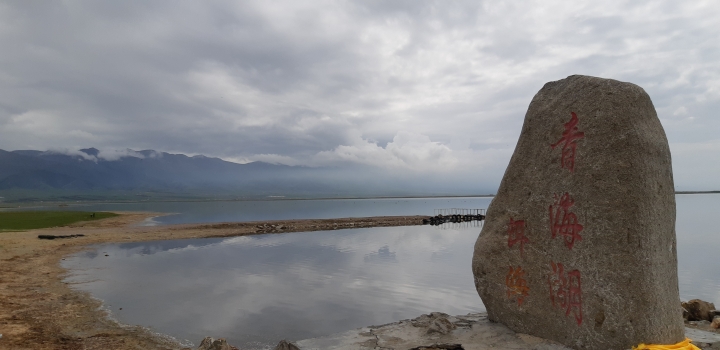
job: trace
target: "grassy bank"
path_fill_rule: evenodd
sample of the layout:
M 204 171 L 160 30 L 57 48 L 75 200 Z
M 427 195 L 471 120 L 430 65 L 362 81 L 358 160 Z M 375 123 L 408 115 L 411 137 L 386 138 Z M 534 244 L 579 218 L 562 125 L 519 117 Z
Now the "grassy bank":
M 65 226 L 76 222 L 97 220 L 112 217 L 118 216 L 118 214 L 103 212 L 98 212 L 94 213 L 90 212 L 68 211 L 25 211 L 21 212 L 0 212 L 0 231 L 18 231 L 43 228 Z

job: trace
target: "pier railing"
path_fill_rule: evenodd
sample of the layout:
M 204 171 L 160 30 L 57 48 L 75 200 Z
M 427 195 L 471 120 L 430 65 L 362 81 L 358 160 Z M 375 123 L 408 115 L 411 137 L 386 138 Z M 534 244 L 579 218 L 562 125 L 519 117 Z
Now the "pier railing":
M 434 216 L 438 216 L 441 215 L 445 216 L 458 215 L 482 215 L 484 218 L 486 209 L 476 209 L 454 208 L 450 208 L 446 209 L 434 209 Z
M 434 216 L 423 220 L 423 224 L 428 224 L 436 226 L 451 223 L 457 224 L 460 223 L 481 223 L 485 218 L 485 209 L 477 209 L 455 208 L 450 208 L 446 209 L 434 209 Z

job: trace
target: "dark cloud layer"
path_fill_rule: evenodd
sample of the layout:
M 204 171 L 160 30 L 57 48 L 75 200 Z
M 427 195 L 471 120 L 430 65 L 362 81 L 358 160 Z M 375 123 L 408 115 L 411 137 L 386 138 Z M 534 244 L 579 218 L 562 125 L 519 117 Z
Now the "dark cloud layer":
M 455 177 L 457 181 L 497 183 L 513 149 L 529 101 L 545 82 L 580 73 L 633 82 L 645 88 L 653 99 L 671 143 L 679 189 L 720 188 L 719 166 L 707 161 L 720 154 L 720 120 L 715 115 L 720 108 L 719 26 L 720 6 L 714 2 L 645 1 L 512 3 L 489 1 L 343 1 L 247 1 L 151 1 L 69 1 L 45 3 L 11 1 L 0 3 L 0 149 L 98 148 L 105 149 L 144 149 L 216 156 L 235 161 L 265 160 L 289 164 L 373 166 L 393 172 Z

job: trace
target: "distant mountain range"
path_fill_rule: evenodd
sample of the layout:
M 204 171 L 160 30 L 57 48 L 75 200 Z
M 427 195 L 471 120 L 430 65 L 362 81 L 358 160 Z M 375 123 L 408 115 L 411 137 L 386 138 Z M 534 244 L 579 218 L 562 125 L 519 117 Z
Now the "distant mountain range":
M 130 150 L 123 156 L 110 160 L 99 156 L 101 152 L 93 147 L 66 154 L 50 151 L 23 150 L 9 151 L 0 150 L 0 192 L 25 190 L 34 193 L 74 193 L 79 194 L 117 192 L 139 192 L 146 191 L 172 193 L 192 193 L 203 192 L 211 194 L 259 195 L 288 194 L 297 195 L 331 191 L 334 185 L 323 180 L 323 169 L 255 162 L 244 164 L 233 163 L 217 158 L 158 152 L 152 150 L 134 151 Z
M 231 185 L 235 187 L 284 173 L 303 172 L 302 168 L 258 162 L 239 164 L 202 156 L 189 157 L 181 154 L 160 153 L 150 150 L 136 152 L 132 151 L 133 156 L 126 156 L 113 160 L 108 160 L 98 157 L 99 151 L 93 148 L 79 150 L 78 154 L 65 154 L 28 150 L 8 151 L 0 150 L 0 190 L 16 188 L 40 190 L 47 189 L 84 190 L 177 189 L 224 187 Z
M 145 197 L 251 197 L 285 196 L 300 197 L 384 196 L 418 194 L 417 189 L 399 179 L 378 181 L 371 176 L 361 176 L 351 171 L 329 168 L 317 168 L 281 165 L 259 162 L 240 164 L 209 157 L 167 153 L 150 150 L 136 151 L 130 150 L 107 157 L 94 147 L 72 152 L 40 151 L 32 150 L 0 151 L 0 201 L 98 199 L 137 199 Z

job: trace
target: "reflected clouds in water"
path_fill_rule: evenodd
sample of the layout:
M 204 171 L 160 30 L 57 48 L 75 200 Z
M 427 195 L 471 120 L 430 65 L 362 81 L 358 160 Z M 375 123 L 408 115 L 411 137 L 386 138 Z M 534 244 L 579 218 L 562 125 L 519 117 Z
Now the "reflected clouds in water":
M 104 300 L 115 316 L 122 322 L 149 326 L 158 331 L 195 342 L 206 336 L 225 337 L 232 343 L 247 348 L 275 345 L 282 338 L 297 339 L 319 336 L 373 324 L 379 324 L 413 317 L 432 311 L 463 313 L 484 310 L 474 288 L 470 264 L 473 244 L 479 232 L 472 230 L 464 231 L 442 230 L 427 226 L 413 226 L 248 236 L 225 239 L 202 239 L 108 245 L 98 246 L 96 251 L 109 254 L 79 254 L 65 261 L 65 266 L 76 272 L 68 280 L 89 281 L 76 286 Z M 446 254 L 444 259 L 436 259 L 437 254 Z

